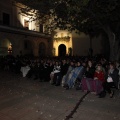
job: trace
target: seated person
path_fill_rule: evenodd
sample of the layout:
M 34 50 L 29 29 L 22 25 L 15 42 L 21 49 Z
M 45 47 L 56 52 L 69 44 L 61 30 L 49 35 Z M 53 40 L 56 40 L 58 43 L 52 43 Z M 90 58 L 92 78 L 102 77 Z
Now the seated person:
M 61 83 L 63 76 L 67 73 L 68 67 L 68 65 L 65 59 L 61 61 L 63 62 L 61 63 L 60 61 L 59 63 L 61 67 L 60 72 L 54 74 L 54 76 L 53 80 L 56 86 L 59 86 Z
M 107 76 L 106 80 L 108 80 L 103 84 L 104 92 L 106 92 L 106 90 L 109 94 L 111 99 L 113 97 L 114 93 L 111 89 L 111 87 L 115 86 L 113 87 L 118 88 L 119 77 L 118 73 L 119 73 L 118 69 L 115 67 L 114 63 L 110 63 L 109 66 L 108 73 L 107 71 Z
M 66 74 L 63 76 L 62 81 L 62 85 L 64 88 L 67 84 L 68 77 L 71 72 L 75 67 L 74 61 L 71 61 Z
M 86 86 L 86 90 L 91 92 L 95 92 L 93 93 L 98 94 L 102 92 L 103 90 L 103 86 L 102 85 L 105 81 L 105 76 L 104 71 L 101 65 L 102 64 L 97 64 L 96 69 L 94 73 L 94 75 L 93 79 L 83 79 L 83 81 L 84 81 L 82 85 L 83 85 L 83 89 L 84 91 L 84 86 Z
M 75 82 L 79 75 L 82 71 L 84 67 L 83 67 L 79 61 L 78 60 L 77 65 L 70 73 L 68 78 L 67 83 L 66 89 L 73 88 L 75 84 Z
M 83 77 L 81 81 L 82 86 L 82 90 L 85 91 L 92 91 L 90 86 L 91 82 L 89 81 L 93 81 L 94 78 L 95 68 L 93 65 L 92 61 L 89 60 L 87 63 L 86 70 L 84 75 L 84 79 Z
M 92 62 L 92 60 L 91 62 L 89 59 L 88 64 L 86 68 L 85 76 L 86 78 L 90 78 L 91 79 L 92 78 L 93 80 L 95 69 L 95 68 Z
M 103 91 L 103 86 L 102 85 L 105 81 L 105 75 L 103 67 L 102 68 L 101 64 L 97 64 L 96 69 L 94 75 L 94 82 L 93 80 L 94 86 L 93 85 L 94 89 L 93 87 L 95 93 L 98 94 L 102 93 L 100 92 Z
M 50 74 L 50 83 L 52 84 L 56 84 L 56 82 L 54 78 L 55 76 L 55 74 L 59 74 L 61 69 L 61 67 L 58 62 L 59 61 L 56 61 L 52 72 Z

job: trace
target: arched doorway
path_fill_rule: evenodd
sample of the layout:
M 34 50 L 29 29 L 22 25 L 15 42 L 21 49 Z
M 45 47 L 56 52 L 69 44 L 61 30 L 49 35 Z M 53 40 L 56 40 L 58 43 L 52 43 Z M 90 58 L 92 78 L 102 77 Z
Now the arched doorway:
M 62 45 L 59 45 L 58 50 L 59 56 L 65 56 L 66 54 L 66 46 L 64 44 L 60 44 Z
M 43 56 L 42 57 L 46 55 L 46 46 L 44 42 L 41 42 L 39 45 L 39 56 Z

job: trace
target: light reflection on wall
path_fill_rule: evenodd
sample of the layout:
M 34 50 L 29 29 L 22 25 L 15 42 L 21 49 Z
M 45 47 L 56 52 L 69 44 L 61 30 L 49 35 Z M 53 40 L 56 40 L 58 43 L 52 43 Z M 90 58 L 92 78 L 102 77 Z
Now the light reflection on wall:
M 38 21 L 34 21 L 30 20 L 31 16 L 26 15 L 22 13 L 20 13 L 20 9 L 21 8 L 17 7 L 17 12 L 18 14 L 17 15 L 18 19 L 23 27 L 25 26 L 25 22 L 24 24 L 25 20 L 30 22 L 28 23 L 29 25 L 28 29 L 31 30 L 35 31 L 39 31 L 38 26 L 36 26 L 36 22 Z
M 12 52 L 12 44 L 10 43 L 8 47 L 8 54 L 11 54 Z
M 7 50 L 12 50 L 12 46 L 11 42 L 7 39 L 1 39 L 0 42 L 0 55 L 6 55 L 10 52 Z

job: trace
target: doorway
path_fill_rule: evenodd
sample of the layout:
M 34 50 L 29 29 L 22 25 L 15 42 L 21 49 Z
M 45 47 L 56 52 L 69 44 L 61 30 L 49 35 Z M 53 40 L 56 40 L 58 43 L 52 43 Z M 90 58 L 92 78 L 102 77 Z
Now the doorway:
M 60 44 L 62 45 L 59 45 L 58 50 L 59 56 L 66 56 L 66 46 L 64 44 Z

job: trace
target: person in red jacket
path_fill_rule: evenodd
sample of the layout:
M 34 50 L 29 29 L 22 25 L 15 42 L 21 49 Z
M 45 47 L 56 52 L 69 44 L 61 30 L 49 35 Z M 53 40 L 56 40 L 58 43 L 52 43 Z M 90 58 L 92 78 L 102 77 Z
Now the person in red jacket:
M 103 92 L 103 84 L 105 81 L 105 73 L 101 64 L 97 64 L 96 69 L 94 75 L 94 87 L 95 91 L 97 94 L 101 93 L 102 90 Z
M 98 80 L 102 82 L 105 82 L 105 74 L 103 69 L 101 65 L 102 64 L 98 64 L 96 67 L 96 69 L 94 75 L 94 80 Z
M 95 72 L 93 74 L 93 78 L 89 79 L 83 79 L 82 82 L 82 90 L 85 91 L 86 90 L 91 92 L 97 95 L 101 93 L 102 90 L 103 92 L 103 84 L 105 81 L 105 76 L 103 68 L 101 65 L 102 64 L 97 64 L 96 67 Z

